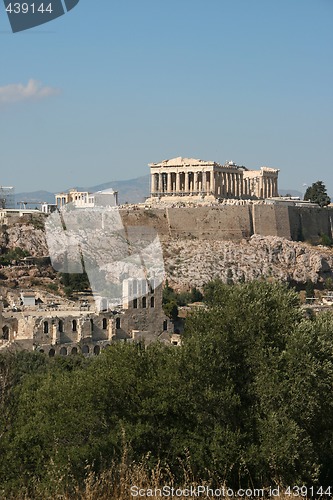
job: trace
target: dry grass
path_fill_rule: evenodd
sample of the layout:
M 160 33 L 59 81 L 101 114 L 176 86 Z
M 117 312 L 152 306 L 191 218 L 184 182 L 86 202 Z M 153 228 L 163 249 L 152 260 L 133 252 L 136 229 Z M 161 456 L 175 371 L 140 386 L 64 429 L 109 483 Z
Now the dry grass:
M 86 479 L 81 487 L 73 480 L 67 488 L 68 479 L 55 474 L 48 483 L 47 490 L 41 485 L 36 484 L 32 495 L 26 494 L 7 496 L 5 500 L 112 500 L 151 499 L 155 500 L 163 498 L 176 498 L 180 500 L 210 499 L 215 498 L 225 499 L 238 498 L 227 496 L 217 496 L 202 494 L 200 496 L 187 494 L 181 495 L 175 491 L 172 497 L 161 493 L 164 486 L 178 490 L 186 490 L 195 489 L 199 486 L 211 488 L 210 482 L 197 482 L 194 478 L 188 461 L 182 464 L 183 476 L 181 481 L 176 482 L 172 473 L 169 469 L 158 464 L 153 468 L 148 467 L 149 455 L 139 463 L 129 463 L 127 454 L 125 451 L 121 464 L 117 466 L 113 465 L 106 472 L 96 475 L 88 465 L 86 469 Z M 260 498 L 280 500 L 290 500 L 291 495 L 270 496 L 266 491 L 264 496 L 258 495 L 252 497 L 244 495 L 244 499 L 256 498 L 260 500 Z M 223 483 L 220 487 L 215 486 L 215 490 L 224 488 L 226 492 L 227 486 Z M 134 486 L 141 490 L 139 495 L 133 494 L 139 490 L 130 490 Z M 291 496 L 294 500 L 298 498 L 307 499 L 304 497 Z M 147 492 L 146 496 L 143 491 Z

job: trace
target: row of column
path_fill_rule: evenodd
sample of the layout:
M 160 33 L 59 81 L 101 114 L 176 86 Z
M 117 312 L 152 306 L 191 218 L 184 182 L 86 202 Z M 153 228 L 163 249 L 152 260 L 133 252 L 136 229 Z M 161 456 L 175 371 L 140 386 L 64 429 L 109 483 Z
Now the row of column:
M 269 177 L 263 177 L 262 180 L 262 197 L 265 198 L 270 198 L 278 195 L 277 178 Z
M 243 186 L 242 177 L 239 173 L 219 172 L 204 172 L 172 172 L 153 174 L 151 176 L 151 191 L 153 196 L 164 195 L 193 194 L 201 193 L 204 194 L 212 194 L 218 196 L 242 196 L 243 192 Z
M 256 196 L 259 198 L 268 198 L 278 196 L 277 177 L 269 177 L 243 178 L 242 174 L 231 172 L 200 172 L 196 171 L 194 172 L 163 172 L 151 174 L 151 192 L 152 196 L 156 196 L 202 194 L 211 194 L 217 197 L 227 197 Z

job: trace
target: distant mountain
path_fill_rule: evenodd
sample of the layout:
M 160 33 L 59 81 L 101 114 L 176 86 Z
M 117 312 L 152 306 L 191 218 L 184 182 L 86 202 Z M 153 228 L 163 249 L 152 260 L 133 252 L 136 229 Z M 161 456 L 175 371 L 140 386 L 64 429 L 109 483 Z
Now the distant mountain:
M 122 181 L 117 181 L 109 182 L 87 188 L 79 188 L 77 189 L 87 190 L 91 192 L 94 192 L 106 189 L 111 188 L 118 192 L 119 203 L 139 203 L 144 201 L 149 195 L 150 185 L 149 187 L 150 175 L 148 174 L 143 176 L 133 179 Z
M 303 193 L 296 190 L 290 189 L 279 189 L 279 194 L 283 196 L 287 196 L 285 195 L 290 194 L 292 196 L 303 198 Z
M 119 192 L 119 203 L 136 203 L 143 202 L 145 198 L 149 196 L 149 173 L 147 175 L 133 179 L 121 181 L 113 181 L 90 187 L 75 187 L 79 190 L 84 191 L 94 192 L 106 189 L 111 188 Z M 16 201 L 16 205 L 21 202 L 25 202 L 28 204 L 28 208 L 32 208 L 34 204 L 38 207 L 38 203 L 44 202 L 51 203 L 55 203 L 55 194 L 47 191 L 37 191 L 33 192 L 24 192 L 15 194 Z
M 81 191 L 85 191 L 94 192 L 106 189 L 111 188 L 118 192 L 119 202 L 121 204 L 128 202 L 129 203 L 139 203 L 144 201 L 149 195 L 149 186 L 150 176 L 149 174 L 134 179 L 119 181 L 112 181 L 89 187 L 75 187 Z M 47 191 L 36 191 L 34 192 L 25 192 L 16 194 L 16 203 L 24 201 L 24 202 L 28 202 L 30 209 L 35 203 L 37 207 L 39 202 L 55 203 L 55 194 Z M 302 198 L 303 194 L 297 190 L 289 189 L 279 189 L 279 194 L 283 196 L 288 194 Z
M 24 202 L 28 203 L 28 208 L 36 208 L 31 206 L 35 204 L 38 208 L 38 203 L 46 202 L 47 203 L 55 203 L 55 198 L 54 193 L 49 192 L 41 190 L 42 191 L 28 192 L 24 192 L 15 194 L 15 202 L 16 208 L 20 204 Z

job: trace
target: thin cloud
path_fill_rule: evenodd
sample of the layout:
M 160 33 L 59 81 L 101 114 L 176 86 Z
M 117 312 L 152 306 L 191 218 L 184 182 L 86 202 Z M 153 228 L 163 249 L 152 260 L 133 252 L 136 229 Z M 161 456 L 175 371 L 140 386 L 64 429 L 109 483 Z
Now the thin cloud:
M 31 78 L 26 85 L 20 83 L 18 84 L 11 84 L 4 86 L 0 87 L 0 104 L 5 104 L 31 100 L 42 99 L 55 95 L 59 93 L 59 89 L 54 88 L 52 87 L 44 86 L 39 82 Z

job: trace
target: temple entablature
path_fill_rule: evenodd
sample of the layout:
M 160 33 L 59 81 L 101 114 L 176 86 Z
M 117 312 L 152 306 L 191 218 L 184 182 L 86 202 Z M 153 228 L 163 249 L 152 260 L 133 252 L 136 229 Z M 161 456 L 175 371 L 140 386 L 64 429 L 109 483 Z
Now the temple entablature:
M 231 199 L 254 198 L 261 199 L 278 196 L 278 169 L 263 167 L 259 170 L 250 170 L 243 166 L 239 166 L 230 160 L 223 165 L 213 161 L 207 161 L 198 159 L 177 157 L 169 160 L 165 160 L 159 163 L 153 163 L 149 164 L 151 176 L 151 199 L 155 198 L 173 201 L 178 197 L 182 198 L 187 197 L 191 200 L 200 199 Z

